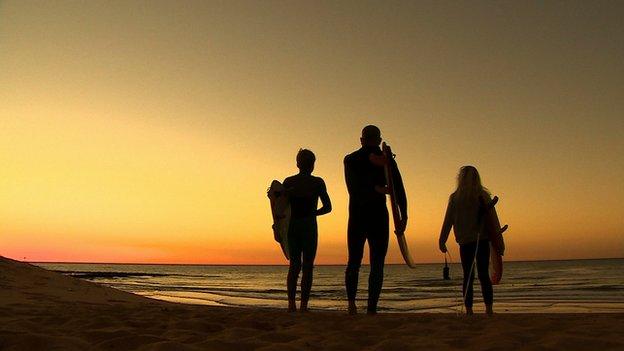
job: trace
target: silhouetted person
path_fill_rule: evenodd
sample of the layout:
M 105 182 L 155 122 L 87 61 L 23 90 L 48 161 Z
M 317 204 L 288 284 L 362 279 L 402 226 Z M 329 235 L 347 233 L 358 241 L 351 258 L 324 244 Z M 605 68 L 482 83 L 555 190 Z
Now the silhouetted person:
M 362 129 L 361 145 L 360 149 L 346 156 L 344 160 L 346 185 L 349 193 L 349 215 L 347 235 L 348 247 L 348 262 L 345 274 L 345 280 L 350 314 L 357 314 L 357 308 L 355 303 L 357 291 L 359 271 L 362 261 L 365 242 L 368 240 L 370 255 L 370 272 L 368 286 L 368 300 L 367 313 L 374 314 L 377 310 L 377 305 L 383 282 L 383 273 L 389 238 L 389 219 L 385 194 L 387 193 L 386 180 L 383 166 L 376 165 L 371 162 L 371 155 L 382 156 L 382 151 L 380 147 L 381 139 L 381 132 L 376 126 L 370 125 Z M 405 197 L 398 199 L 402 208 L 407 209 Z M 397 181 L 402 183 L 397 171 Z
M 288 298 L 289 304 L 287 309 L 291 312 L 297 311 L 295 302 L 297 283 L 299 274 L 303 268 L 301 284 L 301 300 L 300 309 L 303 313 L 308 310 L 308 303 L 313 277 L 313 269 L 318 240 L 318 233 L 316 217 L 331 212 L 331 202 L 327 192 L 325 183 L 322 178 L 311 175 L 314 168 L 315 156 L 310 150 L 303 149 L 298 152 L 296 159 L 299 173 L 285 179 L 283 184 L 288 194 L 291 208 L 291 216 L 288 233 L 288 239 L 290 263 L 287 281 Z M 317 210 L 319 197 L 323 206 Z
M 476 168 L 472 166 L 465 166 L 460 169 L 457 180 L 457 189 L 450 196 L 439 239 L 440 252 L 447 253 L 446 243 L 452 226 L 456 240 L 460 247 L 460 254 L 463 271 L 463 295 L 467 314 L 473 314 L 473 279 L 475 275 L 474 263 L 476 260 L 476 270 L 480 283 L 487 314 L 493 314 L 493 290 L 488 271 L 490 252 L 489 238 L 484 234 L 480 211 L 482 204 L 491 203 L 490 195 L 487 189 L 482 186 L 479 174 Z

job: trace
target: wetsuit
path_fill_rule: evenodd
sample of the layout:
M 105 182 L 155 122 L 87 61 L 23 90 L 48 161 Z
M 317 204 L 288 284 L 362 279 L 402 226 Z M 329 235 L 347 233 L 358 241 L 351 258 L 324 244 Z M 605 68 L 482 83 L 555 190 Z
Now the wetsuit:
M 370 255 L 370 271 L 368 289 L 368 312 L 375 312 L 382 287 L 384 263 L 388 247 L 389 235 L 389 219 L 385 195 L 374 188 L 387 186 L 383 167 L 374 165 L 369 159 L 370 154 L 381 155 L 383 151 L 378 147 L 362 147 L 362 148 L 346 156 L 344 160 L 346 182 L 349 194 L 349 215 L 347 235 L 349 257 L 345 275 L 345 282 L 348 300 L 356 300 L 359 270 L 363 256 L 364 244 L 368 240 Z M 395 183 L 402 185 L 400 175 L 396 171 Z M 406 203 L 404 195 L 399 201 L 406 212 Z M 394 160 L 390 160 L 395 165 Z
M 303 268 L 301 287 L 301 299 L 307 301 L 310 293 L 313 277 L 312 272 L 317 248 L 318 234 L 316 216 L 328 213 L 331 209 L 331 205 L 324 181 L 320 178 L 304 173 L 299 174 L 286 178 L 283 183 L 289 197 L 291 209 L 291 216 L 288 233 L 288 239 L 290 263 L 287 281 L 288 298 L 294 301 L 296 294 L 296 288 L 299 274 Z M 319 197 L 324 207 L 317 210 Z

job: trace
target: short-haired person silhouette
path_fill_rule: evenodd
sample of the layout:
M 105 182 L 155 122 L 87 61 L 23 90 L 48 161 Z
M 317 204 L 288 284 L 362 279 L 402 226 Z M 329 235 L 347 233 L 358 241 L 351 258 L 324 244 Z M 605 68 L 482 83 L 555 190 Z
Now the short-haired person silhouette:
M 380 147 L 381 135 L 379 128 L 373 125 L 369 125 L 363 128 L 360 140 L 362 147 L 344 158 L 345 178 L 349 196 L 349 216 L 347 233 L 348 249 L 348 262 L 345 274 L 345 283 L 347 292 L 350 314 L 357 314 L 357 308 L 355 304 L 360 266 L 362 261 L 365 241 L 368 241 L 370 253 L 370 270 L 368 286 L 368 300 L 367 313 L 375 315 L 383 282 L 384 266 L 389 240 L 389 218 L 386 203 L 387 184 L 383 166 L 373 163 L 371 159 L 383 155 Z M 404 195 L 397 200 L 403 209 L 407 209 L 406 199 Z M 402 183 L 399 173 L 395 172 L 395 181 Z M 407 218 L 405 215 L 404 222 L 397 225 L 405 225 Z M 390 163 L 395 160 L 385 160 Z
M 303 313 L 308 310 L 308 304 L 313 278 L 313 269 L 318 240 L 318 233 L 316 217 L 331 212 L 332 206 L 323 179 L 312 175 L 316 158 L 312 151 L 302 148 L 298 153 L 296 159 L 299 173 L 285 179 L 283 184 L 289 197 L 291 209 L 291 216 L 288 233 L 288 241 L 290 262 L 287 280 L 288 302 L 288 310 L 292 312 L 296 311 L 296 291 L 299 274 L 303 268 L 301 283 L 301 298 L 300 309 Z M 323 206 L 317 210 L 319 197 Z

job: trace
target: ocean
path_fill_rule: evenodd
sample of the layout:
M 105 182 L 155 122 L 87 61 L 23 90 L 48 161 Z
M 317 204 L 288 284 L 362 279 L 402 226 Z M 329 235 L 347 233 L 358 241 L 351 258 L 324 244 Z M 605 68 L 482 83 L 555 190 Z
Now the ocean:
M 71 263 L 37 263 L 42 267 L 152 298 L 183 303 L 222 306 L 286 308 L 286 279 L 288 266 L 229 266 L 195 265 L 97 264 Z M 543 261 L 531 262 L 506 262 L 502 283 L 494 287 L 495 302 L 494 307 L 496 313 L 515 312 L 556 312 L 624 312 L 624 259 L 602 259 L 596 260 Z M 385 312 L 437 312 L 460 313 L 462 304 L 461 283 L 462 276 L 461 267 L 457 264 L 450 265 L 451 281 L 442 280 L 442 264 L 420 264 L 414 270 L 402 265 L 386 265 L 384 284 L 378 310 Z M 310 301 L 310 308 L 322 310 L 344 310 L 346 306 L 346 294 L 344 286 L 344 266 L 316 266 L 314 273 L 314 281 Z M 358 305 L 365 309 L 369 267 L 365 265 L 361 268 L 358 298 Z M 479 284 L 475 279 L 475 311 L 483 310 Z

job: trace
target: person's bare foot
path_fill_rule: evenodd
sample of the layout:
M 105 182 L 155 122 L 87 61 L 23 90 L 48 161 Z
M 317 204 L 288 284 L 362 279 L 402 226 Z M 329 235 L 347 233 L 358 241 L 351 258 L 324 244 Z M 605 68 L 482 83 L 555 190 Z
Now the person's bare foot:
M 493 310 L 493 306 L 491 305 L 486 305 L 486 314 L 490 316 L 494 314 Z
M 357 313 L 357 307 L 355 303 L 355 301 L 349 301 L 348 312 L 349 315 L 356 315 Z
M 295 300 L 289 300 L 288 303 L 288 312 L 296 312 L 297 310 Z

